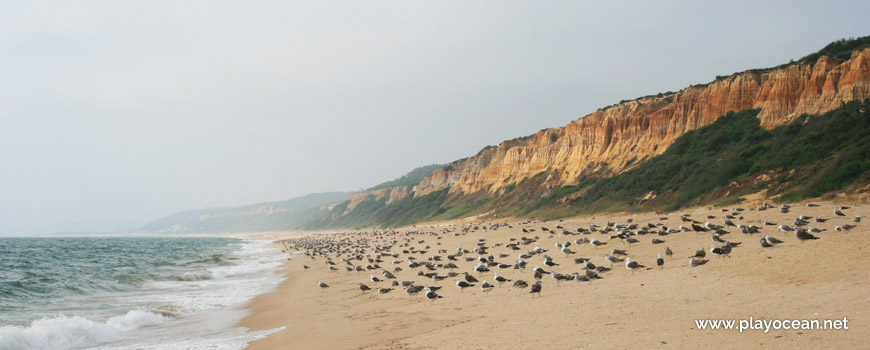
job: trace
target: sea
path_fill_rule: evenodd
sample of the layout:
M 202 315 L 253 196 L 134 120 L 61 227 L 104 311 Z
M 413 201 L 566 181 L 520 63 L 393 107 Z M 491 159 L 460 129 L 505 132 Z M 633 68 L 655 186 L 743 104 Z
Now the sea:
M 97 237 L 72 238 L 0 238 L 0 350 L 49 349 L 53 350 L 76 349 L 186 349 L 234 350 L 246 348 L 247 344 L 283 328 L 255 331 L 235 326 L 245 314 L 243 305 L 257 295 L 274 290 L 284 277 L 278 269 L 289 256 L 263 240 L 227 238 Z

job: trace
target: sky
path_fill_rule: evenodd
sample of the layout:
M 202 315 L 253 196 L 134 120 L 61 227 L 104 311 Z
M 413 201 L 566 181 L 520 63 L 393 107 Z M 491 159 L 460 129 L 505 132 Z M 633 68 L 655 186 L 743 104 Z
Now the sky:
M 400 176 L 417 166 L 446 162 L 476 154 L 482 147 L 551 127 L 557 127 L 618 101 L 712 81 L 715 76 L 781 64 L 814 52 L 837 38 L 870 35 L 870 2 L 854 1 L 726 1 L 236 1 L 218 0 L 196 1 L 12 1 L 0 1 L 0 235 L 24 235 L 57 232 L 87 232 L 132 229 L 177 211 L 287 199 L 313 192 L 359 190 Z

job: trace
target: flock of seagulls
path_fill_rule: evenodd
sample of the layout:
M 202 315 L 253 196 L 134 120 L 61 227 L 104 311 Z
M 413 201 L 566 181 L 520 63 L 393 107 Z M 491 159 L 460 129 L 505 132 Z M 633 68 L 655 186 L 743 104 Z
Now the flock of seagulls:
M 452 277 L 460 294 L 469 288 L 479 288 L 484 295 L 507 283 L 521 292 L 527 288 L 532 297 L 540 297 L 547 275 L 557 288 L 563 282 L 571 281 L 592 283 L 611 274 L 616 264 L 621 264 L 632 275 L 639 271 L 655 269 L 638 262 L 644 258 L 630 254 L 631 248 L 649 241 L 651 245 L 667 244 L 670 235 L 683 234 L 709 235 L 712 242 L 708 252 L 720 259 L 729 259 L 744 242 L 729 239 L 736 231 L 750 237 L 758 233 L 760 247 L 765 249 L 784 244 L 788 235 L 792 235 L 801 243 L 821 239 L 817 235 L 828 230 L 814 227 L 836 217 L 838 221 L 848 220 L 846 212 L 851 207 L 839 206 L 833 210 L 834 217 L 797 216 L 789 225 L 761 221 L 758 226 L 744 219 L 744 208 L 723 209 L 722 225 L 708 221 L 721 219 L 714 215 L 707 215 L 703 223 L 689 214 L 681 214 L 679 227 L 669 227 L 659 222 L 635 223 L 631 218 L 622 223 L 609 222 L 568 229 L 559 222 L 551 229 L 542 223 L 527 221 L 513 224 L 503 223 L 475 223 L 422 230 L 416 228 L 402 232 L 393 229 L 326 234 L 277 241 L 287 251 L 301 251 L 312 260 L 321 260 L 332 273 L 369 273 L 369 279 L 356 282 L 361 293 L 387 294 L 397 289 L 404 290 L 409 298 L 422 294 L 431 304 L 444 297 L 436 292 L 443 287 L 431 285 Z M 454 249 L 441 248 L 441 239 L 446 236 L 470 236 L 476 233 L 510 229 L 520 227 L 522 234 L 495 242 L 480 238 L 470 246 L 458 246 Z M 687 259 L 689 268 L 710 263 L 704 246 Z M 655 258 L 655 265 L 661 271 L 675 252 L 666 245 Z M 854 229 L 862 219 L 857 215 L 850 224 L 841 223 L 833 228 L 838 232 L 847 232 Z M 785 215 L 793 208 L 786 204 L 777 207 L 765 203 L 760 207 L 747 209 L 754 212 L 778 208 Z M 553 252 L 538 245 L 545 239 L 556 239 L 557 258 L 552 257 Z M 785 237 L 777 238 L 775 233 L 767 231 L 767 226 L 775 226 Z M 319 279 L 316 284 L 322 291 L 331 287 Z M 571 273 L 560 273 L 555 270 L 567 270 L 576 265 L 579 270 Z M 598 256 L 601 260 L 578 256 L 581 252 Z M 528 280 L 507 278 L 503 275 L 528 276 Z M 398 279 L 409 275 L 416 276 L 417 281 Z M 539 265 L 528 268 L 529 261 L 540 261 Z M 607 244 L 614 248 L 597 253 Z

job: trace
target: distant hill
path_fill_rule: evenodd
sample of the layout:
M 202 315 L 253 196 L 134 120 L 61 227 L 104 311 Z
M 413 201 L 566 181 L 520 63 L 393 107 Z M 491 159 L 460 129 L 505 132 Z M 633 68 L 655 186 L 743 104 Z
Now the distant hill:
M 328 192 L 311 194 L 283 201 L 260 203 L 237 207 L 215 208 L 185 211 L 162 218 L 146 225 L 141 230 L 153 232 L 190 233 L 214 233 L 270 231 L 299 229 L 304 221 L 317 216 L 322 212 L 327 211 L 327 206 L 341 201 L 351 193 L 344 192 Z

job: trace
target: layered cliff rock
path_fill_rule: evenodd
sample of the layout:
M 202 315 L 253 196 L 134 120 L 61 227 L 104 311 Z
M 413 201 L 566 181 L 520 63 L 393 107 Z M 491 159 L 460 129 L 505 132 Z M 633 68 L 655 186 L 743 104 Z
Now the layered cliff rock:
M 708 125 L 727 112 L 758 108 L 762 127 L 769 129 L 789 122 L 804 113 L 819 114 L 832 110 L 851 100 L 870 98 L 870 48 L 852 52 L 852 57 L 841 62 L 832 57 L 822 57 L 813 65 L 807 63 L 788 65 L 777 69 L 747 71 L 718 79 L 708 84 L 693 86 L 672 94 L 646 97 L 602 109 L 559 128 L 541 130 L 529 138 L 506 141 L 497 146 L 486 149 L 476 156 L 453 162 L 443 169 L 431 172 L 412 191 L 415 197 L 448 188 L 451 194 L 479 192 L 499 193 L 509 186 L 546 171 L 548 185 L 561 186 L 573 184 L 584 175 L 605 176 L 622 172 L 650 157 L 660 154 L 678 137 L 691 130 Z

